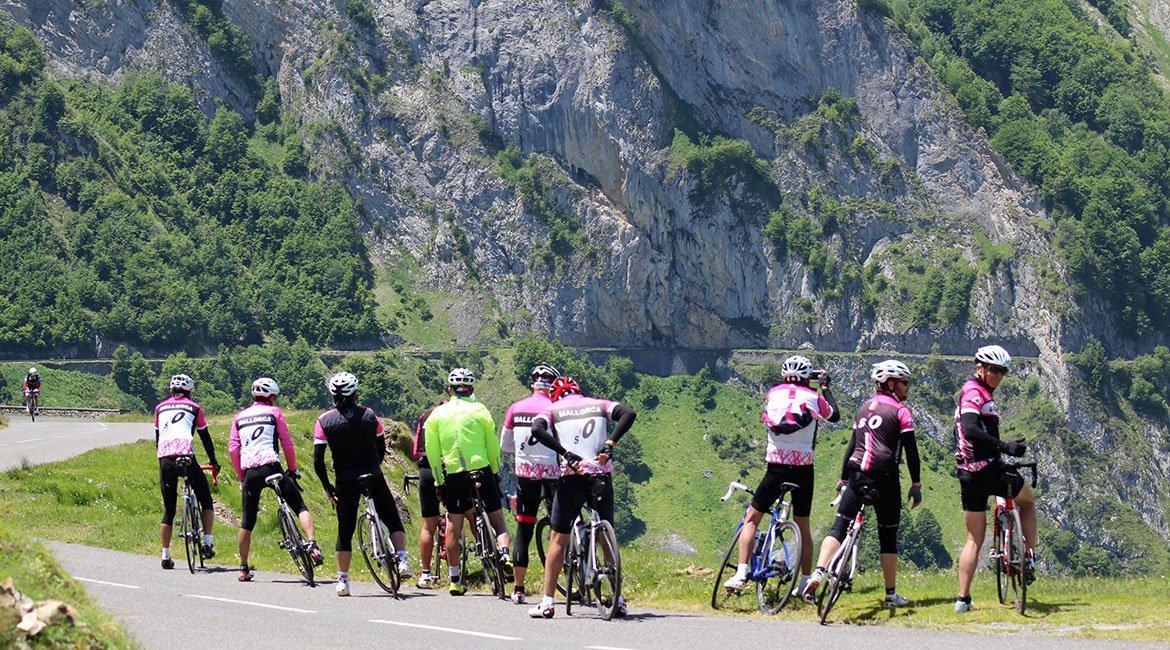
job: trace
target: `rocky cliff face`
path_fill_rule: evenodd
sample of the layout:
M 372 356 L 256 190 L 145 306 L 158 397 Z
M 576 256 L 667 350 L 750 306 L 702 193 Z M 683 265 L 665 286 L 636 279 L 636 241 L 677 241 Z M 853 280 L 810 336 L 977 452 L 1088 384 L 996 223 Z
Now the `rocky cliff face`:
M 992 151 L 984 134 L 973 130 L 912 46 L 875 14 L 859 9 L 853 0 L 625 0 L 369 0 L 374 28 L 352 21 L 343 2 L 320 0 L 222 0 L 222 12 L 250 37 L 256 71 L 278 80 L 285 117 L 302 123 L 316 174 L 342 179 L 366 207 L 372 249 L 388 264 L 409 256 L 436 285 L 454 294 L 492 294 L 500 313 L 523 313 L 512 331 L 536 330 L 577 345 L 709 348 L 815 345 L 833 350 L 891 349 L 969 354 L 974 341 L 1005 339 L 1014 351 L 1037 357 L 1045 389 L 1067 413 L 1072 399 L 1065 354 L 1094 330 L 1066 297 L 1067 273 L 1048 251 L 1047 218 L 1033 191 Z M 59 74 L 116 81 L 135 70 L 150 69 L 192 88 L 210 113 L 219 101 L 251 116 L 256 98 L 231 76 L 171 4 L 162 0 L 0 0 L 0 7 L 40 35 Z M 1010 260 L 976 272 L 965 321 L 912 329 L 905 318 L 910 296 L 899 284 L 906 266 L 954 258 L 974 267 L 982 254 L 976 236 L 1013 247 Z M 505 143 L 539 156 L 546 196 L 579 225 L 574 252 L 549 265 L 534 258 L 548 234 L 548 221 L 532 213 L 498 169 L 494 154 Z M 798 255 L 777 256 L 763 229 L 780 202 L 807 212 L 811 195 L 833 197 L 845 208 L 837 224 L 811 222 L 824 230 L 825 254 L 837 262 L 836 277 L 819 276 Z M 675 128 L 747 140 L 768 169 L 767 189 L 739 166 L 722 166 L 713 185 L 670 161 Z M 835 122 L 817 115 L 818 99 L 830 89 L 856 101 L 857 117 Z M 865 269 L 891 287 L 867 309 L 862 281 L 841 269 Z M 469 342 L 487 319 L 471 317 L 459 329 Z M 1145 517 L 1168 536 L 1164 514 L 1151 507 Z

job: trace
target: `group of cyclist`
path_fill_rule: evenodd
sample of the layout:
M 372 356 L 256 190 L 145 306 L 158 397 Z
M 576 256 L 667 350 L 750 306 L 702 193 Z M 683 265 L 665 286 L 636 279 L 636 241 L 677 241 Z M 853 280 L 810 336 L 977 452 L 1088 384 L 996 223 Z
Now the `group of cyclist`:
M 877 517 L 880 558 L 885 587 L 885 605 L 900 608 L 911 602 L 896 591 L 898 555 L 897 538 L 901 512 L 899 465 L 904 452 L 911 485 L 906 495 L 913 509 L 922 503 L 921 466 L 915 435 L 915 422 L 905 403 L 912 371 L 903 363 L 892 359 L 873 364 L 870 376 L 875 385 L 875 393 L 862 404 L 852 422 L 852 436 L 846 448 L 838 481 L 839 507 L 833 524 L 823 542 L 813 571 L 809 518 L 812 499 L 816 420 L 835 422 L 841 417 L 830 388 L 831 378 L 827 371 L 814 371 L 811 360 L 797 354 L 783 361 L 781 382 L 768 391 L 762 420 L 767 430 L 767 469 L 748 510 L 740 533 L 738 570 L 723 586 L 734 593 L 747 588 L 750 555 L 758 524 L 782 492 L 784 482 L 799 486 L 792 493 L 793 514 L 801 535 L 801 577 L 796 592 L 812 603 L 827 566 L 840 547 L 849 524 L 864 505 L 873 505 Z M 964 613 L 972 608 L 970 589 L 986 530 L 986 514 L 989 496 L 1013 497 L 1019 508 L 1024 535 L 1034 547 L 1036 540 L 1036 515 L 1033 494 L 1022 477 L 1000 463 L 1001 454 L 1019 457 L 1027 451 L 1023 440 L 1005 441 L 1000 439 L 998 411 L 992 395 L 1010 369 L 1011 355 L 997 344 L 979 348 L 974 356 L 975 370 L 960 391 L 954 422 L 955 453 L 967 538 L 960 556 L 955 612 Z M 1026 581 L 1034 580 L 1034 563 L 1030 554 L 1024 572 Z M 811 381 L 819 382 L 819 392 L 811 387 Z
M 418 418 L 412 456 L 419 466 L 422 521 L 418 543 L 422 568 L 417 587 L 435 588 L 439 577 L 429 574 L 442 504 L 450 530 L 459 531 L 479 498 L 496 534 L 500 559 L 514 579 L 512 602 L 526 604 L 525 581 L 539 504 L 552 494 L 551 532 L 541 601 L 527 611 L 533 618 L 552 618 L 556 585 L 572 523 L 592 493 L 601 519 L 613 522 L 613 447 L 633 425 L 637 413 L 627 405 L 583 395 L 579 383 L 541 362 L 530 373 L 532 394 L 509 406 L 499 435 L 489 410 L 476 399 L 474 372 L 457 367 L 448 374 L 445 399 Z M 748 510 L 740 536 L 738 570 L 723 586 L 737 592 L 748 586 L 748 561 L 758 524 L 789 482 L 798 486 L 792 493 L 794 519 L 802 537 L 801 578 L 796 591 L 811 601 L 851 521 L 866 503 L 875 507 L 887 606 L 902 607 L 910 602 L 896 592 L 897 538 L 901 511 L 900 462 L 904 452 L 911 485 L 906 496 L 915 508 L 923 501 L 914 419 L 906 406 L 911 370 L 893 358 L 874 364 L 870 375 L 876 390 L 858 409 L 838 480 L 839 508 L 814 567 L 810 523 L 817 420 L 836 422 L 841 418 L 827 370 L 815 371 L 809 358 L 796 354 L 782 362 L 781 381 L 767 392 L 762 419 L 767 431 L 766 470 Z M 975 373 L 962 386 L 954 422 L 957 468 L 968 538 L 960 555 L 956 613 L 971 609 L 970 588 L 986 529 L 988 497 L 1015 497 L 1026 538 L 1036 544 L 1036 514 L 1031 489 L 1001 464 L 999 455 L 1022 456 L 1027 448 L 1022 440 L 1002 441 L 993 393 L 1010 369 L 1011 357 L 1001 346 L 989 345 L 975 352 Z M 314 470 L 338 516 L 337 595 L 348 596 L 352 541 L 362 489 L 358 476 L 374 475 L 367 487 L 397 552 L 399 577 L 414 576 L 407 558 L 405 531 L 380 466 L 387 452 L 381 421 L 371 409 L 358 404 L 359 379 L 349 372 L 339 372 L 326 381 L 335 407 L 318 418 L 314 430 Z M 275 402 L 280 389 L 272 378 L 261 377 L 252 384 L 253 404 L 233 416 L 228 451 L 242 491 L 243 517 L 238 535 L 241 582 L 253 579 L 247 559 L 261 492 L 268 477 L 283 473 L 281 491 L 305 528 L 309 553 L 318 566 L 322 560 L 313 521 L 294 483 L 300 474 L 287 422 Z M 170 379 L 170 397 L 155 407 L 155 432 L 164 510 L 161 526 L 162 568 L 171 569 L 170 545 L 178 478 L 187 475 L 202 509 L 204 557 L 214 557 L 212 501 L 207 481 L 194 458 L 194 436 L 198 434 L 215 472 L 220 469 L 202 408 L 191 397 L 195 382 L 182 373 Z M 516 480 L 516 537 L 512 540 L 502 514 L 501 452 L 513 455 Z M 446 535 L 451 595 L 466 593 L 458 535 Z M 332 452 L 335 483 L 329 480 L 325 452 Z M 287 474 L 280 469 L 280 450 L 285 454 Z M 625 603 L 619 599 L 618 616 L 626 613 Z M 1030 556 L 1025 579 L 1033 576 Z
M 542 362 L 531 373 L 532 395 L 510 406 L 500 435 L 488 409 L 475 398 L 473 371 L 456 367 L 447 378 L 447 399 L 419 417 L 413 454 L 420 467 L 420 498 L 423 522 L 420 532 L 420 558 L 424 568 L 417 583 L 420 588 L 434 588 L 438 578 L 429 573 L 441 502 L 452 530 L 459 530 L 479 497 L 497 537 L 501 559 L 514 578 L 513 603 L 526 603 L 525 578 L 537 511 L 546 491 L 552 494 L 552 528 L 543 597 L 528 613 L 537 618 L 552 618 L 556 581 L 569 529 L 593 488 L 583 478 L 602 475 L 603 489 L 595 506 L 605 521 L 613 522 L 612 448 L 634 423 L 635 410 L 619 403 L 584 396 L 578 383 Z M 314 470 L 337 514 L 338 536 L 335 547 L 338 572 L 337 595 L 350 595 L 348 573 L 362 487 L 358 477 L 372 475 L 366 486 L 397 552 L 399 577 L 411 577 L 405 533 L 398 511 L 381 469 L 387 450 L 381 421 L 370 408 L 357 404 L 359 381 L 351 372 L 337 372 L 326 381 L 335 406 L 317 419 L 314 431 Z M 273 379 L 262 376 L 251 385 L 252 404 L 233 416 L 229 434 L 229 456 L 241 487 L 243 515 L 238 535 L 241 583 L 254 579 L 248 558 L 261 493 L 270 477 L 281 474 L 280 491 L 305 530 L 309 555 L 320 566 L 323 558 L 316 541 L 314 522 L 295 484 L 300 472 L 288 425 L 276 401 L 280 389 Z M 191 398 L 195 382 L 183 373 L 170 379 L 170 397 L 156 405 L 154 416 L 156 445 L 164 510 L 161 526 L 162 568 L 173 569 L 170 547 L 179 477 L 187 476 L 202 510 L 203 528 L 202 553 L 207 559 L 215 556 L 213 537 L 214 511 L 208 482 L 194 457 L 194 437 L 199 436 L 214 472 L 220 469 L 202 407 Z M 518 482 L 515 551 L 503 516 L 500 484 L 501 450 L 514 455 Z M 458 536 L 448 535 L 446 542 L 451 595 L 465 594 Z M 334 481 L 330 481 L 325 452 L 332 452 Z M 626 614 L 625 602 L 619 599 L 618 615 Z M 279 463 L 283 449 L 288 472 Z M 607 435 L 609 420 L 617 423 Z M 477 480 L 486 470 L 489 480 Z

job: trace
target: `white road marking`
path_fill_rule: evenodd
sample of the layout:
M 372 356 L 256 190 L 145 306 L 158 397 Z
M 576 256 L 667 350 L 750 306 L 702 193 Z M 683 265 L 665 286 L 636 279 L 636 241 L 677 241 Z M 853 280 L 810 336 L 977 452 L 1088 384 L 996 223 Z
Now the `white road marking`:
M 19 444 L 36 441 L 42 440 L 42 438 L 37 437 L 39 438 L 34 438 L 17 441 L 16 442 L 15 444 Z
M 585 646 L 586 649 L 599 650 L 634 650 L 632 649 L 619 647 L 607 646 Z
M 368 622 L 431 630 L 491 639 L 507 641 L 519 641 L 524 639 L 516 637 L 444 627 L 413 623 L 376 619 L 372 619 Z
M 75 576 L 75 579 L 84 582 L 93 583 L 129 589 L 140 589 L 141 587 L 133 585 L 86 578 Z
M 189 597 L 215 601 L 254 606 L 259 607 L 307 614 L 316 613 L 316 610 L 307 610 L 255 602 L 191 594 L 184 594 L 184 596 Z

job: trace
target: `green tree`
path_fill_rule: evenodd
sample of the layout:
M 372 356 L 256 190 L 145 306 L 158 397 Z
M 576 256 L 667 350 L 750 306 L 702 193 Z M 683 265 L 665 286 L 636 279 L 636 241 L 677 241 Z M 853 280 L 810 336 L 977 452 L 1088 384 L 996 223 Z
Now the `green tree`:
M 228 108 L 220 106 L 217 110 L 211 123 L 205 147 L 206 153 L 217 169 L 221 170 L 237 166 L 247 150 L 248 142 L 248 136 L 246 127 L 241 116 Z

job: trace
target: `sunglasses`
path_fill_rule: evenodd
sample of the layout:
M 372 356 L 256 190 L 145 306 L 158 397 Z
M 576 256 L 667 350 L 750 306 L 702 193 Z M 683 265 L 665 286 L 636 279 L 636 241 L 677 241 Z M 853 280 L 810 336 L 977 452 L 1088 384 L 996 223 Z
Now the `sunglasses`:
M 984 367 L 991 373 L 1002 375 L 1006 375 L 1009 374 L 1009 370 L 1005 367 L 993 365 L 988 365 Z
M 902 378 L 904 379 L 900 379 L 896 380 L 898 384 L 909 386 L 909 382 L 910 383 L 908 379 Z

